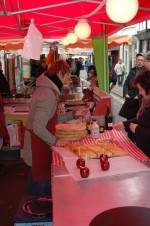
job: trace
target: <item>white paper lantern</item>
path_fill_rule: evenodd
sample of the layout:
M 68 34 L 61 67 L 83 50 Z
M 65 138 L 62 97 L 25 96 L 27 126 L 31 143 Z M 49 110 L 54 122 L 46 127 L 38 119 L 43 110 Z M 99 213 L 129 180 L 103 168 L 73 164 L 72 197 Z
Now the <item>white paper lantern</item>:
M 69 44 L 67 37 L 64 37 L 61 39 L 61 43 L 65 46 Z
M 91 28 L 86 19 L 81 19 L 77 22 L 79 23 L 76 25 L 74 30 L 77 37 L 81 39 L 85 39 L 89 37 L 91 33 Z
M 71 33 L 70 31 L 67 35 L 67 39 L 70 44 L 73 44 L 77 42 L 77 37 L 75 33 L 71 31 Z
M 138 10 L 138 0 L 107 0 L 106 5 L 106 11 L 109 18 L 113 21 L 119 23 L 125 23 L 133 19 L 135 16 Z

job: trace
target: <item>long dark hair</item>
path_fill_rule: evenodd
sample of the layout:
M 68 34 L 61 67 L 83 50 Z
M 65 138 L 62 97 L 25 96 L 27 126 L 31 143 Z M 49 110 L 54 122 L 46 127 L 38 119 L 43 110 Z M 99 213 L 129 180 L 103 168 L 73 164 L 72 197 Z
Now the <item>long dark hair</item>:
M 141 73 L 135 78 L 134 83 L 133 81 L 134 86 L 137 86 L 137 84 L 141 84 L 140 85 L 145 91 L 145 92 L 147 95 L 150 94 L 150 71 L 146 71 L 148 70 L 145 71 Z

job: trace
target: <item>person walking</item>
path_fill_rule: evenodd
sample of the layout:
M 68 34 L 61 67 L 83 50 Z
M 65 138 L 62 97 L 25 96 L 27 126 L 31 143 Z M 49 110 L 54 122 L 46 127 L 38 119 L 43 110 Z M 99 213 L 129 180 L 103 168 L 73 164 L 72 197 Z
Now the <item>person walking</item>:
M 111 91 L 115 86 L 117 83 L 117 75 L 113 67 L 109 65 L 109 77 L 110 89 L 110 93 Z
M 146 156 L 150 158 L 150 135 L 149 137 L 150 131 L 150 71 L 147 71 L 145 70 L 134 79 L 133 85 L 137 87 L 139 91 L 139 94 L 142 95 L 142 102 L 138 111 L 136 117 L 133 118 L 129 120 L 121 122 L 119 122 L 113 125 L 113 128 L 119 131 L 124 129 L 127 131 L 133 131 L 131 132 L 135 134 L 135 140 L 137 147 L 138 147 L 144 152 Z
M 125 70 L 125 66 L 121 59 L 120 58 L 118 62 L 115 66 L 114 69 L 117 75 L 118 79 L 118 86 L 122 86 L 123 84 L 123 82 L 126 68 Z
M 132 118 L 135 117 L 139 107 L 140 103 L 140 99 L 139 92 L 137 88 L 138 87 L 134 87 L 133 84 L 134 79 L 142 72 L 145 70 L 144 63 L 144 55 L 142 53 L 138 53 L 136 56 L 135 63 L 135 67 L 131 68 L 131 69 L 124 83 L 123 88 L 123 97 L 133 99 L 135 99 L 135 103 L 136 101 L 137 103 L 134 108 L 134 105 L 132 105 L 132 115 L 130 115 L 127 117 L 127 121 L 128 120 Z M 130 139 L 130 140 L 134 142 L 135 140 L 134 134 L 129 129 L 128 136 Z
M 82 68 L 82 62 L 77 58 L 75 58 L 76 72 L 77 77 L 80 77 L 80 71 Z
M 87 79 L 89 76 L 89 68 L 92 64 L 90 60 L 88 58 L 85 63 L 85 69 L 87 73 Z

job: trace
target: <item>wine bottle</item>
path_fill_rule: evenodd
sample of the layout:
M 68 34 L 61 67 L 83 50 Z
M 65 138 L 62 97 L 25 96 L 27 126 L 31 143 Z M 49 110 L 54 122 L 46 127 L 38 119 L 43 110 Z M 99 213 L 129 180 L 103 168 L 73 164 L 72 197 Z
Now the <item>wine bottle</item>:
M 105 122 L 106 130 L 112 130 L 112 126 L 113 118 L 112 114 L 111 114 L 109 106 L 107 106 L 107 112 L 105 116 Z

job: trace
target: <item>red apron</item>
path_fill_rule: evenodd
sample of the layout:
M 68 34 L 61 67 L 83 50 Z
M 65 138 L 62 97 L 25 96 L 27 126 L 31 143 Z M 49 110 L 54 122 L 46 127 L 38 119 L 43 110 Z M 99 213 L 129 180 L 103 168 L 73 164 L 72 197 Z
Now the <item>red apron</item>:
M 52 151 L 48 144 L 47 144 L 42 140 L 35 134 L 34 134 L 33 130 L 30 131 L 31 135 L 31 139 L 32 157 L 32 177 L 34 182 L 45 180 L 49 179 L 51 176 L 51 171 L 52 155 Z M 46 127 L 49 132 L 53 134 L 55 134 L 55 125 L 57 124 L 58 114 L 58 104 L 54 115 L 48 122 Z

